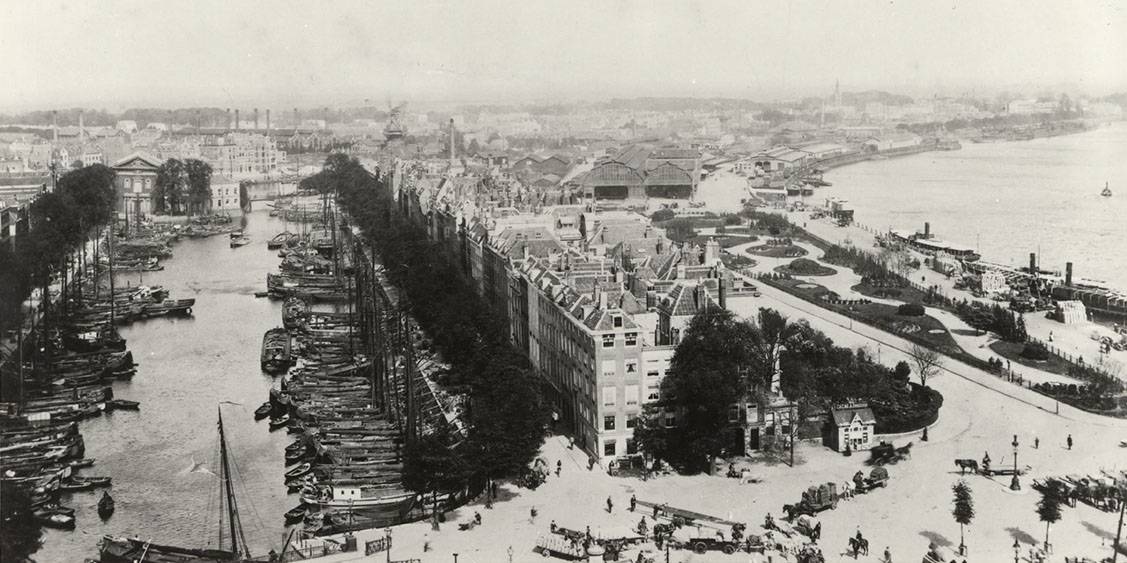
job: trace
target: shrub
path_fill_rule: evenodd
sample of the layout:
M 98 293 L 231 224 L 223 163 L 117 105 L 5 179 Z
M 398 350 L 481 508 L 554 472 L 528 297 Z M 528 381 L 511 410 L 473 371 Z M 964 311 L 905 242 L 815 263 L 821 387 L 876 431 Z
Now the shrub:
M 659 222 L 671 220 L 675 217 L 675 212 L 670 209 L 661 209 L 654 212 L 651 216 L 651 220 L 654 222 Z
M 898 306 L 897 314 L 904 316 L 923 316 L 925 313 L 925 309 L 923 305 L 916 303 L 910 303 L 906 304 L 902 304 Z
M 723 218 L 724 225 L 735 226 L 733 225 L 738 225 L 742 224 L 742 219 L 737 215 L 725 215 Z
M 1038 361 L 1044 361 L 1050 359 L 1050 353 L 1044 344 L 1037 342 L 1028 342 L 1025 345 L 1020 355 L 1025 358 Z

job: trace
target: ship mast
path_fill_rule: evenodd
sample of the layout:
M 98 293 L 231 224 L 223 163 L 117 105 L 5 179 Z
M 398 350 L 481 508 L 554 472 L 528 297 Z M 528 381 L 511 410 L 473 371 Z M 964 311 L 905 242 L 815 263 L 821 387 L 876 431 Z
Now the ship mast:
M 249 550 L 246 546 L 246 540 L 242 529 L 235 497 L 222 417 L 221 409 L 217 407 L 219 412 L 218 423 L 220 442 L 221 466 L 221 479 L 225 488 L 225 496 L 227 509 L 228 523 L 230 529 L 231 545 L 231 552 L 237 555 L 245 553 L 249 558 Z

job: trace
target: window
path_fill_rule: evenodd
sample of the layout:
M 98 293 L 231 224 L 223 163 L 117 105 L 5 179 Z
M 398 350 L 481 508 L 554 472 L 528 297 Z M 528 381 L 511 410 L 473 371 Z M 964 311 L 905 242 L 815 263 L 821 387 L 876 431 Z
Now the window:
M 618 315 L 614 315 L 613 318 L 613 325 L 615 328 L 619 328 L 623 327 L 623 320 L 622 316 Z
M 603 348 L 613 348 L 615 344 L 615 336 L 612 334 L 608 335 L 603 335 L 602 340 L 602 344 Z
M 603 387 L 603 406 L 615 406 L 617 401 L 616 392 L 617 391 L 615 387 Z
M 660 397 L 660 384 L 656 383 L 651 383 L 647 385 L 647 401 L 657 401 Z
M 637 333 L 630 332 L 625 334 L 625 346 L 637 346 Z
M 675 427 L 676 423 L 676 419 L 674 414 L 667 413 L 665 417 L 665 427 L 670 428 Z
M 606 377 L 612 377 L 617 375 L 617 361 L 613 359 L 609 359 L 607 360 L 603 360 L 602 365 L 602 375 Z
M 616 429 L 616 415 L 609 415 L 604 417 L 604 421 L 603 425 L 604 429 L 608 431 Z
M 639 401 L 639 385 L 627 385 L 625 389 L 625 395 L 626 405 L 637 405 Z
M 629 414 L 631 415 L 627 415 L 626 422 L 626 428 L 631 429 L 635 428 L 637 424 L 637 415 Z
M 659 377 L 661 373 L 657 370 L 651 370 L 646 373 L 647 377 Z
M 612 456 L 616 455 L 616 444 L 615 440 L 606 440 L 604 443 L 603 454 L 607 456 Z
M 625 360 L 625 368 L 626 374 L 636 374 L 638 371 L 638 362 L 635 358 L 635 360 Z
M 739 405 L 733 405 L 729 408 L 728 417 L 729 422 L 736 423 L 740 421 L 739 412 Z

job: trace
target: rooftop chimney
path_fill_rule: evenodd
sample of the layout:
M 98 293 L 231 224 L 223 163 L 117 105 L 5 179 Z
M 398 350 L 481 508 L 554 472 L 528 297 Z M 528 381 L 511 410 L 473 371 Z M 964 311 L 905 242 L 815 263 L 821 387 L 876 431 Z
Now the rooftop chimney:
M 235 109 L 235 130 L 239 130 L 240 128 L 240 111 L 239 109 Z
M 923 238 L 925 239 L 929 239 L 930 237 L 930 224 L 929 222 L 925 222 L 924 227 L 924 234 Z
M 1065 286 L 1072 286 L 1073 270 L 1073 262 L 1066 262 L 1065 279 Z

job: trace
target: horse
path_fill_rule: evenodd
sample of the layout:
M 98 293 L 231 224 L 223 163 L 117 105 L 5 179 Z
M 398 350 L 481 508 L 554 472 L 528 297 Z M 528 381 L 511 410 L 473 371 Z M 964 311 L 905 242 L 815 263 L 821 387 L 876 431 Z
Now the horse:
M 860 554 L 868 555 L 869 551 L 869 543 L 867 539 L 863 538 L 859 539 L 855 537 L 851 537 L 849 540 L 849 545 L 854 558 L 857 559 Z
M 900 459 L 911 459 L 911 454 L 912 442 L 908 442 L 906 445 L 895 449 L 896 455 Z
M 961 473 L 965 473 L 968 469 L 975 473 L 979 472 L 979 467 L 977 461 L 973 459 L 956 459 L 955 462 L 956 466 L 959 468 Z

